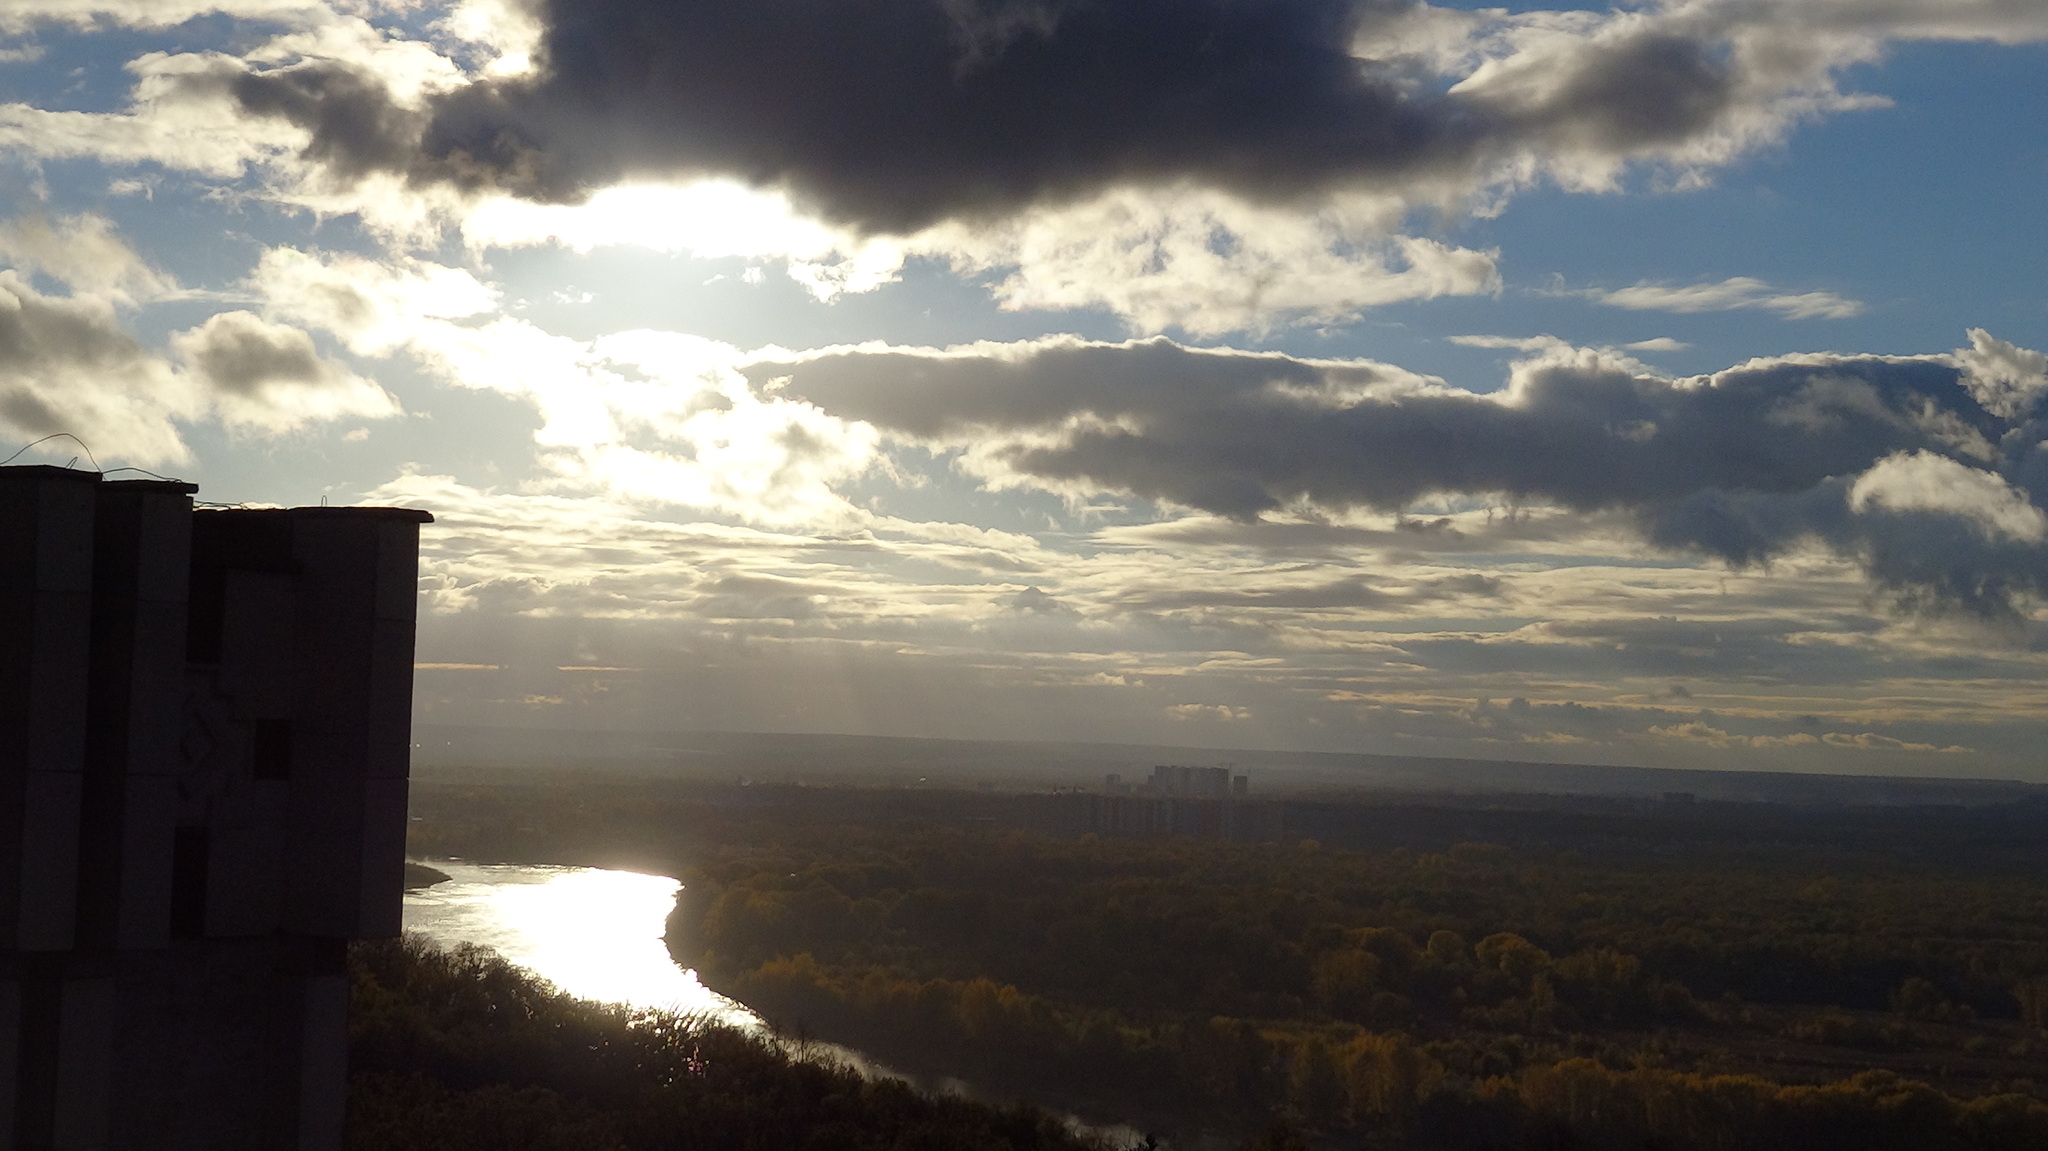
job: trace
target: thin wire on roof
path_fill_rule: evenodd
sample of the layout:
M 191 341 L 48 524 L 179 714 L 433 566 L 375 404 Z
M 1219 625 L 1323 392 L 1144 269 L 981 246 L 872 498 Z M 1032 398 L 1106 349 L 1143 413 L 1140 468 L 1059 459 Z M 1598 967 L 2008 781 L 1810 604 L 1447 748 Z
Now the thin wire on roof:
M 90 448 L 82 438 L 70 432 L 60 432 L 47 435 L 26 444 L 0 462 L 0 467 L 10 464 L 28 451 L 52 440 L 68 439 L 77 444 L 84 453 L 84 457 L 91 465 L 91 470 L 103 477 L 126 472 L 134 472 L 160 481 L 178 483 L 187 482 L 180 478 L 166 476 L 140 467 L 126 466 L 107 469 L 101 467 Z M 79 457 L 75 456 L 64 466 L 70 468 L 78 462 Z
M 70 432 L 59 432 L 45 436 L 26 444 L 4 460 L 0 460 L 0 466 L 6 465 L 35 447 L 55 439 L 69 439 L 78 445 L 84 452 L 87 459 L 91 462 L 93 471 L 104 474 L 90 448 L 83 439 Z M 73 457 L 71 464 L 77 463 L 77 457 Z

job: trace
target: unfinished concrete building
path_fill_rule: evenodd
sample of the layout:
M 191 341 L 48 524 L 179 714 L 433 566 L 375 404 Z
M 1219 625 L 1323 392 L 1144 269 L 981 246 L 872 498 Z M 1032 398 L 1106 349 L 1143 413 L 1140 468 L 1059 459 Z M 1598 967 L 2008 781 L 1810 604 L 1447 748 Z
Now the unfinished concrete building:
M 400 931 L 419 529 L 427 513 L 391 508 L 193 509 L 193 485 L 34 466 L 0 468 L 0 1149 L 156 1151 L 340 1147 L 346 1065 L 346 941 Z

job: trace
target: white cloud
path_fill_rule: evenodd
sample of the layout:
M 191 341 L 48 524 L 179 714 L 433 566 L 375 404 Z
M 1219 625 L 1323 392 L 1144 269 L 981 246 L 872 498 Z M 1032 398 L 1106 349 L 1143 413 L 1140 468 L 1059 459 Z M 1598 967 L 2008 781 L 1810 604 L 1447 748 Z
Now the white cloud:
M 1560 338 L 1548 335 L 1541 335 L 1530 337 L 1517 337 L 1483 334 L 1463 334 L 1446 337 L 1449 343 L 1468 347 L 1538 353 L 1569 349 L 1573 346 Z
M 311 423 L 345 417 L 384 418 L 400 414 L 398 402 L 384 389 L 319 354 L 309 336 L 300 329 L 267 321 L 245 311 L 217 313 L 199 326 L 173 335 L 171 345 L 197 380 L 205 386 L 220 417 L 229 425 L 279 434 Z
M 479 71 L 487 77 L 516 76 L 532 70 L 543 30 L 536 8 L 524 0 L 458 0 L 433 27 L 436 32 L 483 51 L 487 57 Z
M 1252 709 L 1224 704 L 1209 704 L 1181 703 L 1167 706 L 1164 710 L 1171 719 L 1178 722 L 1213 722 L 1232 723 L 1250 720 L 1253 716 Z
M 467 272 L 411 258 L 382 264 L 356 256 L 273 249 L 263 256 L 252 283 L 274 315 L 330 332 L 360 355 L 387 356 L 403 350 L 439 379 L 461 387 L 497 392 L 530 402 L 542 419 L 534 440 L 554 481 L 572 490 L 601 490 L 636 500 L 713 509 L 758 522 L 848 524 L 866 517 L 834 489 L 875 464 L 878 437 L 872 428 L 833 417 L 806 403 L 756 394 L 736 370 L 742 353 L 726 344 L 672 332 L 626 331 L 587 341 L 552 334 L 524 320 L 495 314 L 496 293 Z
M 65 431 L 79 436 L 102 459 L 118 458 L 146 465 L 184 462 L 190 455 L 173 421 L 198 418 L 205 410 L 204 398 L 163 359 L 149 352 L 119 326 L 111 300 L 95 296 L 54 297 L 42 295 L 12 271 L 0 270 L 0 428 L 26 439 Z
M 287 319 L 332 333 L 358 355 L 385 356 L 414 340 L 425 324 L 494 314 L 500 301 L 498 291 L 464 270 L 409 257 L 374 260 L 354 254 L 311 252 L 294 248 L 269 248 L 263 253 L 249 283 L 270 311 Z
M 292 146 L 302 135 L 282 126 L 245 122 L 224 90 L 189 83 L 192 79 L 218 77 L 223 69 L 218 57 L 153 53 L 134 60 L 126 67 L 138 77 L 127 111 L 116 113 L 43 110 L 24 103 L 0 104 L 0 148 L 40 158 L 92 157 L 108 163 L 133 165 L 152 162 L 221 179 L 237 177 L 250 162 Z
M 640 331 L 604 336 L 590 345 L 593 359 L 627 370 L 647 381 L 608 383 L 606 401 L 620 423 L 652 433 L 651 447 L 624 444 L 595 445 L 584 454 L 589 468 L 608 486 L 631 497 L 726 510 L 756 521 L 773 523 L 852 524 L 865 519 L 836 491 L 839 485 L 867 471 L 877 460 L 878 435 L 872 427 L 839 419 L 810 404 L 756 396 L 735 370 L 738 349 L 678 333 Z
M 1861 750 L 1953 754 L 1968 754 L 1972 749 L 1960 745 L 1938 746 L 1933 744 L 1907 741 L 1871 732 L 1853 733 L 1830 732 L 1820 738 L 1829 746 Z
M 215 314 L 198 326 L 170 335 L 171 358 L 145 346 L 123 327 L 116 309 L 136 299 L 180 297 L 171 280 L 140 261 L 100 218 L 89 215 L 56 221 L 18 220 L 0 226 L 0 251 L 19 264 L 61 278 L 73 289 L 68 296 L 44 295 L 14 270 L 0 270 L 0 430 L 27 438 L 68 431 L 88 443 L 97 456 L 151 466 L 184 463 L 191 458 L 179 427 L 215 418 L 231 428 L 275 436 L 313 423 L 347 416 L 379 418 L 398 414 L 397 402 L 382 388 L 318 353 L 307 333 L 238 310 Z
M 2031 414 L 2048 390 L 2048 354 L 2023 348 L 1994 337 L 1983 329 L 1973 328 L 1967 332 L 1973 346 L 1956 354 L 1964 370 L 1964 383 L 1987 410 L 2007 419 L 2021 419 Z
M 1765 281 L 1751 277 L 1734 277 L 1722 281 L 1683 285 L 1640 283 L 1627 288 L 1574 290 L 1564 293 L 1631 310 L 1650 310 L 1684 314 L 1751 309 L 1775 312 L 1787 319 L 1846 319 L 1862 314 L 1864 304 L 1825 290 L 1797 293 L 1778 291 Z
M 2037 544 L 2048 538 L 2048 515 L 2002 477 L 1925 450 L 1892 453 L 1855 479 L 1848 491 L 1850 509 L 1863 514 L 1875 507 L 1897 512 L 1919 511 L 1958 516 L 1973 522 L 1988 540 L 2003 537 L 2022 543 Z
M 1701 721 L 1647 727 L 1646 734 L 1664 739 L 1700 744 L 1717 749 L 1770 749 L 1783 748 L 1804 749 L 1819 746 L 1861 752 L 1969 754 L 1973 749 L 1957 745 L 1940 746 L 1929 743 L 1907 741 L 1873 732 L 1827 732 L 1818 736 L 1808 733 L 1742 735 L 1730 732 Z
M 41 23 L 58 22 L 82 26 L 113 24 L 145 28 L 162 28 L 177 25 L 200 15 L 221 14 L 237 18 L 313 22 L 333 18 L 334 6 L 319 0 L 5 0 L 0 5 L 0 30 L 15 34 Z
M 1313 211 L 1253 205 L 1220 193 L 1186 189 L 1169 192 L 1113 191 L 1088 202 L 1034 211 L 995 226 L 943 225 L 908 242 L 911 249 L 948 258 L 963 274 L 1004 273 L 990 290 L 1010 310 L 1106 309 L 1141 334 L 1176 328 L 1201 336 L 1268 329 L 1289 322 L 1334 323 L 1352 319 L 1368 308 L 1401 301 L 1498 292 L 1497 254 L 1396 234 L 1402 204 L 1390 197 L 1339 196 Z
M 1225 195 L 1190 189 L 1168 194 L 1117 190 L 1085 203 L 1034 211 L 1009 221 L 941 225 L 907 237 L 864 237 L 801 215 L 783 193 L 751 189 L 728 179 L 677 185 L 632 185 L 602 189 L 581 205 L 541 204 L 500 195 L 481 201 L 462 215 L 462 236 L 473 249 L 555 243 L 580 251 L 624 244 L 709 258 L 737 257 L 785 261 L 788 274 L 821 300 L 872 290 L 896 280 L 906 259 L 917 256 L 946 260 L 965 276 L 997 275 L 989 290 L 1010 310 L 1106 309 L 1140 332 L 1176 327 L 1199 334 L 1266 329 L 1287 322 L 1340 322 L 1370 307 L 1397 301 L 1498 291 L 1494 254 L 1389 233 L 1402 208 L 1397 200 L 1349 196 L 1312 213 L 1255 206 Z
M 37 213 L 0 222 L 0 259 L 25 272 L 40 272 L 62 282 L 75 292 L 95 295 L 122 302 L 163 298 L 178 292 L 174 278 L 150 266 L 118 234 L 110 221 L 94 212 L 53 219 Z

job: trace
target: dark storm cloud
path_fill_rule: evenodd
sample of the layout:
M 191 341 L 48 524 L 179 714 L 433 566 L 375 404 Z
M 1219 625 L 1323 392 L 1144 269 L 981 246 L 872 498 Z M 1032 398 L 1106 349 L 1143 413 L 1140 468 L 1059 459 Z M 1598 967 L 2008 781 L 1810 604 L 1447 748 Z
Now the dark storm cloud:
M 1592 38 L 1499 80 L 1454 90 L 1398 33 L 1431 10 L 1406 0 L 535 0 L 544 30 L 533 74 L 478 81 L 405 108 L 362 65 L 314 61 L 236 76 L 194 75 L 183 84 L 226 84 L 247 113 L 286 119 L 312 134 L 303 156 L 344 181 L 375 171 L 551 202 L 575 202 L 619 180 L 716 174 L 787 189 L 807 208 L 872 231 L 908 231 L 947 218 L 988 218 L 1038 203 L 1077 199 L 1115 185 L 1190 182 L 1266 202 L 1297 201 L 1340 187 L 1478 186 L 1531 151 L 1621 157 L 1711 134 L 1741 100 L 1758 98 L 1711 34 L 1677 35 L 1653 23 Z
M 999 213 L 1042 199 L 1081 195 L 1113 183 L 1190 179 L 1266 199 L 1293 197 L 1337 181 L 1460 163 L 1488 133 L 1477 115 L 1448 101 L 1414 98 L 1349 55 L 1363 9 L 1349 0 L 1104 0 L 1067 3 L 974 3 L 969 0 L 756 0 L 743 4 L 663 0 L 556 0 L 545 5 L 544 65 L 539 79 L 475 85 L 444 102 L 423 142 L 426 155 L 460 177 L 486 179 L 533 198 L 565 200 L 631 175 L 710 171 L 783 186 L 830 216 L 885 230 L 907 230 L 949 216 Z
M 1954 360 L 1829 356 L 1760 361 L 1701 380 L 1675 381 L 1646 375 L 1630 362 L 1590 353 L 1562 353 L 1519 365 L 1508 391 L 1487 396 L 1425 384 L 1394 369 L 1195 350 L 1157 339 L 1115 346 L 1064 342 L 980 352 L 842 352 L 749 368 L 757 381 L 782 380 L 782 393 L 902 436 L 969 447 L 980 468 L 1049 487 L 1124 492 L 1247 521 L 1287 507 L 1403 509 L 1424 498 L 1456 493 L 1630 516 L 1652 543 L 1749 565 L 1815 538 L 1863 563 L 1879 582 L 1915 604 L 1997 611 L 2048 586 L 2047 523 L 2025 493 L 2048 491 L 2042 426 L 2000 418 L 1980 406 Z

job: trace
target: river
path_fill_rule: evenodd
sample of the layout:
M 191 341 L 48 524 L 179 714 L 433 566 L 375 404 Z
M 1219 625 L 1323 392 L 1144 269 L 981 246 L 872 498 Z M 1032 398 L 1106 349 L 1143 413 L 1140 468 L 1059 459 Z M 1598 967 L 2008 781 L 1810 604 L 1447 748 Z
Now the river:
M 674 878 L 591 868 L 472 863 L 437 859 L 430 865 L 449 876 L 449 880 L 405 893 L 403 927 L 446 947 L 465 942 L 489 947 L 508 961 L 532 971 L 572 996 L 602 1002 L 708 1016 L 752 1032 L 766 1029 L 760 1018 L 746 1007 L 705 987 L 693 971 L 674 963 L 663 940 L 663 927 L 681 884 Z
M 679 965 L 669 954 L 662 933 L 681 883 L 668 877 L 582 867 L 474 863 L 457 860 L 429 860 L 428 864 L 450 879 L 405 893 L 402 926 L 446 948 L 465 943 L 483 945 L 577 998 L 704 1016 L 750 1032 L 772 1036 L 772 1029 L 751 1009 L 702 985 L 694 970 Z M 986 1098 L 963 1081 L 904 1075 L 847 1047 L 815 1041 L 792 1042 L 779 1039 L 803 1057 L 842 1065 L 866 1075 L 905 1078 L 927 1089 Z M 1112 1145 L 1129 1146 L 1139 1141 L 1139 1131 L 1126 1125 L 1093 1125 L 1073 1116 L 1062 1116 L 1072 1128 L 1103 1137 Z

